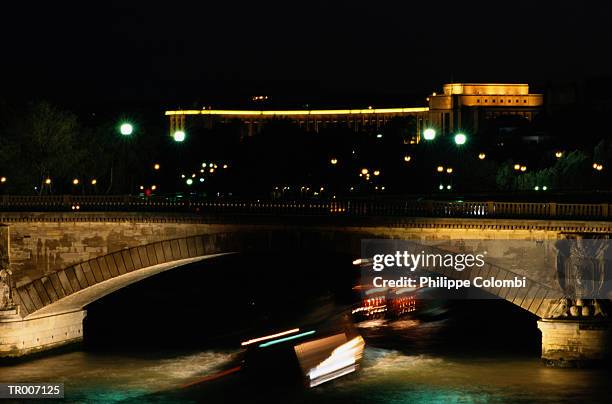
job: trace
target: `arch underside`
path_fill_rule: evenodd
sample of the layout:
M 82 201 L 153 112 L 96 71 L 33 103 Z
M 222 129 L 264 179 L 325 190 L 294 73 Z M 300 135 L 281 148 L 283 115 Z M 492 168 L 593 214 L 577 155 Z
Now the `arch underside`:
M 282 250 L 315 248 L 319 251 L 345 252 L 357 256 L 361 256 L 361 240 L 374 237 L 371 233 L 322 231 L 318 229 L 311 232 L 273 231 L 233 232 L 200 235 L 156 242 L 124 249 L 85 261 L 44 276 L 15 289 L 12 297 L 21 308 L 21 317 L 32 318 L 70 310 L 76 310 L 114 291 L 155 274 L 205 259 L 236 252 Z M 482 288 L 487 292 L 504 299 L 540 317 L 545 317 L 550 305 L 546 303 L 562 298 L 561 292 L 527 278 L 527 286 L 523 288 Z M 468 271 L 457 272 L 451 268 L 433 268 L 433 272 L 455 279 L 473 279 L 479 276 L 485 278 L 493 276 L 497 279 L 513 279 L 515 273 L 487 263 L 481 268 L 473 268 Z

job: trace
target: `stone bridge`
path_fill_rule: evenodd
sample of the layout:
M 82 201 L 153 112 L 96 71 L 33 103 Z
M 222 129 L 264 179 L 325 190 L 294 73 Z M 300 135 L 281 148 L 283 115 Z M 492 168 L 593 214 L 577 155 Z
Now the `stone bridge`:
M 6 212 L 0 214 L 5 250 L 10 258 L 10 279 L 2 278 L 9 285 L 13 305 L 0 312 L 0 356 L 19 356 L 82 340 L 82 322 L 86 314 L 86 305 L 118 289 L 160 272 L 223 254 L 252 251 L 309 250 L 341 252 L 356 258 L 361 255 L 361 240 L 374 238 L 434 241 L 451 248 L 456 241 L 483 240 L 501 240 L 540 243 L 579 234 L 607 236 L 612 233 L 612 222 L 601 220 L 581 220 L 426 217 L 318 215 L 285 214 L 281 216 L 245 214 L 206 215 L 192 212 L 173 213 L 163 212 Z M 517 274 L 528 277 L 528 287 L 521 293 L 506 288 L 492 288 L 487 291 L 509 301 L 541 318 L 550 317 L 563 293 L 556 278 L 554 266 L 533 267 L 527 262 L 511 269 L 490 262 L 478 271 L 453 272 L 442 270 L 438 272 L 450 277 L 494 276 L 505 279 Z M 546 339 L 546 330 L 558 322 L 540 324 Z M 577 322 L 571 329 L 574 334 L 581 323 Z

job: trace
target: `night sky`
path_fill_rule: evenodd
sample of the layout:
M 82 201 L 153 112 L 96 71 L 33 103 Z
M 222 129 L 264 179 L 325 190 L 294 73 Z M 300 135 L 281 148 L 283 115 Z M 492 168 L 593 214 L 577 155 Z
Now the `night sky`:
M 23 100 L 45 98 L 70 106 L 134 104 L 153 105 L 158 108 L 187 107 L 209 104 L 217 106 L 241 103 L 253 94 L 268 94 L 276 102 L 349 103 L 358 104 L 366 101 L 412 104 L 424 102 L 423 97 L 432 91 L 440 91 L 444 81 L 465 81 L 528 82 L 540 87 L 551 81 L 572 81 L 611 75 L 612 5 L 603 2 L 529 1 L 328 1 L 293 2 L 235 1 L 163 2 L 159 4 L 141 1 L 20 2 L 11 6 L 3 4 L 0 16 L 0 40 L 2 44 L 0 98 Z

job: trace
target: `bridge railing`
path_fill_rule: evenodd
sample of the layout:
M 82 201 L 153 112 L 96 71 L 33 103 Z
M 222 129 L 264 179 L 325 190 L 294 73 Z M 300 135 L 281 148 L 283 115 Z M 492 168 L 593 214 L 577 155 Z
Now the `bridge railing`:
M 5 195 L 0 198 L 0 212 L 22 212 L 26 211 L 39 212 L 51 211 L 58 212 L 130 211 L 171 212 L 188 212 L 201 214 L 236 215 L 293 215 L 374 217 L 378 216 L 405 217 L 455 217 L 478 218 L 532 218 L 599 219 L 605 220 L 612 219 L 612 204 L 605 203 L 589 204 L 542 202 L 455 201 L 416 200 L 400 199 L 347 199 L 325 200 L 268 200 L 208 199 L 192 197 L 173 197 L 155 196 L 151 197 L 129 196 L 78 196 L 70 195 L 48 196 L 17 196 Z

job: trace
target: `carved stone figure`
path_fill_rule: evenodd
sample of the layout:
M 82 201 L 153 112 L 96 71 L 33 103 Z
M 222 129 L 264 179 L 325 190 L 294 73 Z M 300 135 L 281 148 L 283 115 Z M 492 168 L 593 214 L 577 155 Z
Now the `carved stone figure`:
M 593 238 L 587 239 L 582 235 L 572 235 L 567 239 L 559 240 L 555 245 L 557 252 L 556 267 L 557 277 L 561 288 L 565 294 L 564 298 L 552 303 L 548 315 L 549 319 L 569 316 L 574 317 L 600 317 L 608 315 L 602 307 L 602 302 L 597 299 L 606 299 L 606 274 L 608 261 L 606 257 L 610 240 L 603 238 L 597 239 Z
M 11 276 L 12 272 L 8 269 L 0 269 L 0 310 L 4 310 L 13 308 L 14 304 L 12 300 L 11 289 Z

